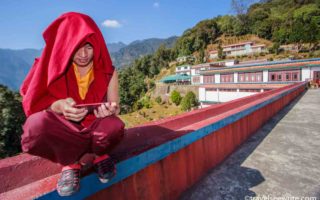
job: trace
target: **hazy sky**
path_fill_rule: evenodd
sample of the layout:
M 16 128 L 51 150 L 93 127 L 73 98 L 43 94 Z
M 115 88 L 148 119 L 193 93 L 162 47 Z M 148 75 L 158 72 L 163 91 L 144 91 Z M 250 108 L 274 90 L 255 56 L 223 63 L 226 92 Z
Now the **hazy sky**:
M 166 38 L 175 35 L 179 36 L 188 28 L 192 27 L 201 20 L 215 17 L 216 15 L 232 14 L 231 5 L 231 0 L 162 0 L 155 1 L 151 0 L 52 0 L 1 0 L 0 3 L 0 48 L 22 49 L 25 48 L 42 48 L 44 45 L 42 33 L 47 26 L 56 18 L 65 12 L 73 11 L 85 13 L 93 18 L 98 25 L 104 36 L 107 43 L 122 41 L 127 44 L 135 40 L 151 38 Z

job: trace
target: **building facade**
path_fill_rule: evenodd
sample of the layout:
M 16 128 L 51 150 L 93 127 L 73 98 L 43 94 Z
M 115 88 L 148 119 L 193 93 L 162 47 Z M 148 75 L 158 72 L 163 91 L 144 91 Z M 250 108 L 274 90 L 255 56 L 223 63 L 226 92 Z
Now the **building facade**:
M 191 66 L 189 65 L 180 65 L 182 66 L 177 66 L 176 69 L 176 75 L 181 75 L 185 74 L 187 75 L 191 75 Z
M 204 64 L 191 67 L 191 84 L 199 85 L 199 100 L 202 107 L 217 103 L 224 102 L 251 95 L 256 93 L 270 90 L 290 84 L 303 81 L 307 81 L 319 78 L 320 74 L 320 58 L 313 58 L 315 59 L 293 60 L 277 61 L 246 64 L 237 64 L 232 66 L 216 67 L 212 67 Z
M 268 51 L 268 50 L 265 44 L 255 44 L 255 43 L 251 41 L 247 41 L 249 42 L 246 42 L 234 44 L 222 46 L 223 52 L 224 55 L 228 57 L 233 57 L 246 55 L 250 55 L 262 53 L 267 53 Z M 218 51 L 216 50 L 211 50 L 213 51 L 209 51 L 209 58 L 210 60 L 217 59 L 218 57 Z

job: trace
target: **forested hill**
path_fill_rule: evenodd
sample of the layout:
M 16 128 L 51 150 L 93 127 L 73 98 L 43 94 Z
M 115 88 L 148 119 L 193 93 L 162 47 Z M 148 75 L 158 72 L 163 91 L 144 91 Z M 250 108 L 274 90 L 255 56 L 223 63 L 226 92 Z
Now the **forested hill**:
M 262 38 L 270 40 L 273 42 L 281 44 L 294 43 L 311 43 L 315 49 L 320 39 L 320 0 L 264 0 L 250 6 L 245 13 L 237 15 L 228 15 L 220 16 L 199 22 L 196 26 L 185 31 L 181 37 L 178 40 L 174 49 L 177 55 L 188 55 L 196 51 L 203 55 L 208 44 L 216 43 L 220 42 L 216 39 L 221 35 L 230 36 L 239 36 L 249 34 L 254 34 Z
M 121 68 L 127 65 L 129 65 L 136 59 L 142 56 L 150 54 L 153 54 L 159 47 L 162 44 L 169 48 L 172 48 L 175 43 L 178 37 L 174 36 L 166 39 L 150 38 L 151 39 L 139 40 L 135 41 L 124 47 L 115 52 L 112 52 L 111 55 L 113 62 L 113 64 L 118 67 L 116 68 Z
M 193 27 L 184 31 L 184 33 L 177 40 L 173 48 L 169 48 L 161 47 L 152 55 L 145 56 L 136 60 L 130 67 L 122 70 L 119 75 L 121 104 L 124 105 L 123 112 L 129 112 L 139 107 L 139 101 L 154 85 L 153 77 L 158 74 L 164 68 L 168 68 L 170 62 L 174 61 L 178 56 L 195 55 L 196 57 L 195 63 L 203 63 L 206 55 L 209 45 L 216 45 L 222 42 L 219 38 L 225 38 L 229 36 L 244 36 L 249 34 L 253 34 L 273 42 L 273 48 L 277 47 L 281 44 L 295 43 L 298 44 L 309 43 L 311 52 L 319 48 L 320 34 L 320 0 L 263 0 L 258 3 L 252 4 L 246 11 L 237 15 L 229 15 L 219 16 L 201 21 Z M 241 5 L 242 0 L 233 0 L 234 6 Z

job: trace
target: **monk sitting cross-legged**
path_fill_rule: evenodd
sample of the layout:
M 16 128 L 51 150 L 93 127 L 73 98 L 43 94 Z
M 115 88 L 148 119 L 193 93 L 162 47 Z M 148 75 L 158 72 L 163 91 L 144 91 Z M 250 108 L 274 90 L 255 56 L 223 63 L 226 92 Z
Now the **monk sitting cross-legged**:
M 124 123 L 116 116 L 119 112 L 118 82 L 117 73 L 113 66 L 101 32 L 93 20 L 87 15 L 72 12 L 64 14 L 54 21 L 43 33 L 46 45 L 40 58 L 36 59 L 20 90 L 23 100 L 23 106 L 27 119 L 23 127 L 24 131 L 21 142 L 23 151 L 35 155 L 45 158 L 63 165 L 62 172 L 57 185 L 57 191 L 62 196 L 67 196 L 73 194 L 79 189 L 81 164 L 79 160 L 87 153 L 94 154 L 95 158 L 93 164 L 101 182 L 107 182 L 115 173 L 115 167 L 113 161 L 107 154 L 113 146 L 119 142 L 124 134 Z M 92 110 L 84 105 L 102 102 Z

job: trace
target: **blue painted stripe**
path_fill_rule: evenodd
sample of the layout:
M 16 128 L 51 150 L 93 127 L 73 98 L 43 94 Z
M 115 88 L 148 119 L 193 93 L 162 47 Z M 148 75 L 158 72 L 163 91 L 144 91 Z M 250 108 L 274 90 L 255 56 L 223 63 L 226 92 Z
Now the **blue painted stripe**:
M 109 182 L 105 184 L 100 183 L 98 179 L 96 174 L 92 174 L 81 179 L 81 188 L 79 192 L 72 196 L 68 197 L 60 197 L 56 191 L 51 192 L 38 198 L 39 199 L 83 199 L 92 195 L 134 174 L 152 164 L 159 161 L 198 140 L 236 121 L 277 100 L 281 98 L 302 86 L 300 85 L 289 90 L 284 92 L 263 102 L 227 117 L 209 125 L 175 139 L 167 142 L 128 159 L 120 162 L 117 165 L 117 175 Z

